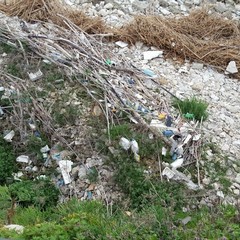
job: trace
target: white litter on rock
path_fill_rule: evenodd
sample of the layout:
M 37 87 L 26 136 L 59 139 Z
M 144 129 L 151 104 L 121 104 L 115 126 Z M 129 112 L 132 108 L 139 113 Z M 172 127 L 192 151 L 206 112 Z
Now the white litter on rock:
M 145 51 L 144 53 L 143 51 L 143 56 L 144 60 L 151 60 L 160 56 L 161 55 L 162 57 L 163 51 Z
M 201 138 L 201 134 L 196 134 L 198 135 L 194 135 L 193 140 L 193 141 L 197 141 Z
M 14 137 L 15 133 L 13 130 L 11 131 L 7 134 L 4 136 L 4 140 L 8 142 L 12 142 L 12 138 Z
M 162 147 L 162 155 L 165 156 L 166 156 L 167 152 L 167 149 L 164 147 Z
M 225 74 L 233 74 L 238 72 L 237 65 L 236 67 L 236 62 L 234 61 L 230 61 L 228 64 L 227 68 L 226 69 Z
M 70 173 L 72 169 L 72 166 L 73 162 L 68 160 L 60 160 L 58 163 L 63 177 L 64 183 L 67 184 L 71 183 L 72 179 L 71 181 Z

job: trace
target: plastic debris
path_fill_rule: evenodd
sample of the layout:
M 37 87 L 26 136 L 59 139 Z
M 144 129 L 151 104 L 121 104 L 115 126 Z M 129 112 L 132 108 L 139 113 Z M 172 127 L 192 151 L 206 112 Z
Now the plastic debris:
M 4 140 L 8 142 L 12 142 L 12 138 L 14 137 L 15 133 L 12 129 L 11 131 L 4 136 Z
M 162 175 L 162 176 L 166 176 L 168 179 L 172 179 L 173 180 L 182 182 L 186 184 L 189 189 L 194 190 L 198 190 L 199 188 L 199 186 L 194 183 L 184 174 L 180 172 L 175 169 L 172 169 L 172 170 L 168 167 L 167 167 L 163 170 Z
M 180 167 L 181 167 L 181 166 L 183 163 L 184 159 L 183 158 L 179 158 L 177 159 L 172 163 L 170 164 L 172 168 L 176 169 Z
M 201 138 L 201 134 L 198 134 L 193 136 L 193 141 L 197 141 Z
M 143 73 L 148 76 L 154 78 L 158 76 L 151 70 L 149 69 L 143 69 Z
M 42 153 L 46 153 L 50 151 L 50 149 L 48 145 L 46 145 L 40 149 L 41 154 Z
M 35 131 L 36 130 L 36 126 L 31 120 L 28 124 L 31 129 L 31 130 Z
M 194 119 L 194 114 L 188 113 L 182 115 L 187 119 Z
M 87 191 L 87 199 L 90 200 L 92 199 L 92 192 L 91 191 Z
M 183 145 L 187 144 L 192 137 L 191 133 L 190 135 L 189 133 L 186 138 L 184 140 Z
M 122 41 L 118 41 L 114 43 L 116 44 L 116 45 L 122 48 L 129 46 L 127 45 L 129 44 Z
M 172 123 L 172 117 L 168 115 L 167 115 L 166 119 L 166 123 L 165 123 L 167 127 L 171 127 Z
M 173 136 L 174 134 L 175 133 L 171 130 L 165 130 L 162 132 L 164 136 L 169 137 Z
M 16 161 L 19 162 L 24 163 L 28 163 L 26 164 L 30 163 L 30 161 L 29 156 L 23 155 L 21 155 L 17 157 Z
M 161 120 L 165 119 L 167 114 L 165 113 L 160 113 L 158 116 L 159 119 Z
M 64 181 L 65 185 L 66 184 L 72 183 L 70 182 L 72 181 L 69 173 L 71 172 L 73 162 L 68 160 L 62 160 L 58 162 L 60 168 Z
M 119 143 L 121 147 L 125 150 L 126 150 L 130 149 L 131 145 L 131 142 L 127 139 L 123 137 L 122 136 Z
M 163 51 L 145 51 L 144 53 L 143 51 L 143 56 L 144 60 L 151 60 L 158 57 L 163 54 Z
M 34 136 L 40 138 L 41 136 L 40 132 L 36 130 L 35 132 L 34 130 Z
M 39 79 L 43 76 L 43 74 L 40 69 L 36 72 L 34 73 L 28 73 L 29 77 L 31 81 L 35 81 Z
M 131 142 L 131 149 L 133 153 L 138 153 L 139 151 L 139 147 L 137 141 L 133 139 L 134 140 L 131 140 L 130 144 Z
M 4 228 L 7 228 L 8 230 L 12 230 L 17 232 L 18 234 L 22 234 L 24 230 L 24 226 L 15 224 L 12 224 L 8 225 L 4 225 Z
M 162 155 L 165 156 L 166 156 L 167 152 L 167 149 L 164 147 L 162 147 Z

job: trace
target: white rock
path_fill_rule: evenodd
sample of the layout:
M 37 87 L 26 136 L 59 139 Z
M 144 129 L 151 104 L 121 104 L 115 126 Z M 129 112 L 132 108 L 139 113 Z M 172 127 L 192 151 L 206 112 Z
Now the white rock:
M 4 225 L 4 228 L 7 228 L 9 230 L 13 230 L 20 234 L 23 233 L 24 229 L 24 226 L 15 224 L 11 224 L 9 225 Z
M 103 7 L 106 9 L 112 9 L 113 8 L 113 4 L 112 3 L 108 3 Z
M 198 69 L 199 70 L 203 69 L 203 66 L 205 66 L 201 63 L 193 62 L 192 65 L 193 70 L 194 69 Z
M 217 196 L 218 196 L 223 199 L 224 199 L 224 195 L 222 191 L 217 191 Z
M 240 184 L 240 174 L 239 172 L 235 178 L 235 181 Z
M 233 192 L 235 195 L 239 195 L 240 194 L 240 190 L 238 189 L 234 189 Z
M 144 60 L 151 60 L 158 57 L 163 54 L 163 51 L 147 51 L 143 52 L 143 54 Z
M 226 69 L 225 74 L 233 74 L 238 72 L 237 65 L 236 67 L 236 62 L 234 61 L 230 61 L 228 64 L 227 68 Z
M 171 12 L 164 8 L 161 8 L 160 10 L 164 15 L 168 15 L 172 13 Z

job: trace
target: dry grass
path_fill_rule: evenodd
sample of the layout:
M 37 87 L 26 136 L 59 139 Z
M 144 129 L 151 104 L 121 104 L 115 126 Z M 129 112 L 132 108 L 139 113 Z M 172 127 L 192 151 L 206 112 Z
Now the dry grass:
M 115 35 L 122 40 L 132 43 L 139 41 L 141 41 L 148 45 L 167 50 L 169 53 L 177 55 L 184 59 L 188 59 L 200 62 L 209 65 L 214 66 L 223 71 L 224 71 L 229 61 L 233 60 L 236 61 L 237 67 L 240 68 L 240 56 L 239 52 L 240 48 L 240 31 L 238 23 L 231 20 L 227 20 L 215 14 L 208 14 L 208 9 L 200 9 L 202 10 L 193 11 L 188 17 L 182 17 L 178 19 L 174 18 L 166 18 L 158 16 L 136 16 L 134 20 L 122 28 L 116 31 Z M 240 78 L 240 72 L 235 76 Z
M 22 19 L 28 22 L 32 22 L 41 21 L 46 22 L 50 21 L 61 26 L 66 27 L 65 23 L 60 15 L 62 15 L 69 19 L 84 31 L 88 33 L 102 33 L 105 29 L 105 25 L 101 18 L 91 18 L 85 15 L 82 11 L 78 10 L 74 10 L 71 8 L 66 6 L 66 4 L 62 3 L 61 0 L 12 0 L 8 5 L 0 4 L 0 10 L 4 12 L 9 16 L 17 16 Z
M 237 67 L 240 68 L 240 31 L 239 24 L 231 20 L 227 20 L 216 14 L 209 14 L 207 8 L 194 11 L 188 16 L 179 18 L 169 18 L 157 16 L 136 16 L 134 20 L 120 29 L 112 29 L 104 24 L 102 18 L 92 18 L 87 16 L 81 11 L 72 9 L 61 3 L 61 0 L 12 0 L 9 5 L 0 5 L 0 9 L 10 16 L 17 16 L 29 22 L 38 21 L 42 21 L 46 22 L 50 21 L 60 26 L 68 28 L 60 14 L 68 19 L 84 31 L 91 34 L 113 32 L 115 38 L 132 43 L 141 41 L 148 45 L 167 50 L 168 56 L 177 56 L 184 60 L 188 59 L 195 61 L 201 62 L 207 65 L 213 66 L 222 71 L 226 69 L 227 64 L 232 60 L 236 61 Z M 240 72 L 234 75 L 240 79 Z

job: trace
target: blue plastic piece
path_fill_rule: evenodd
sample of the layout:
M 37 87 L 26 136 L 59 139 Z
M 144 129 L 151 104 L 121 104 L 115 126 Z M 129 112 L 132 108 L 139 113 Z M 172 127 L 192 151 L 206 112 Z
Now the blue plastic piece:
M 156 75 L 152 70 L 148 69 L 144 69 L 143 72 L 145 74 L 151 77 L 154 77 Z
M 162 132 L 164 136 L 169 137 L 173 136 L 174 134 L 175 133 L 171 130 L 165 130 Z
M 174 162 L 177 158 L 177 153 L 173 153 L 172 158 L 172 159 Z
M 87 191 L 87 199 L 90 200 L 92 199 L 92 192 L 91 191 Z

